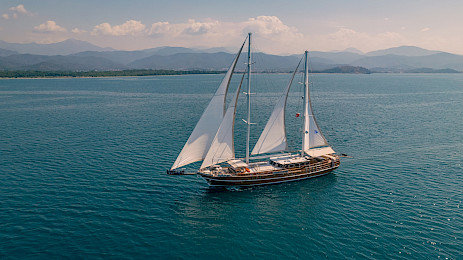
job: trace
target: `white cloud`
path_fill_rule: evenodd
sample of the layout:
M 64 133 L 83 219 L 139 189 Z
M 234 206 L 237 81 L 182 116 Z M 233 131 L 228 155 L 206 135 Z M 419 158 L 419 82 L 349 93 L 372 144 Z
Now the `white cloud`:
M 150 35 L 157 35 L 162 34 L 175 33 L 176 31 L 176 26 L 171 25 L 169 22 L 156 22 L 151 25 L 151 28 L 149 32 Z
M 250 31 L 260 36 L 265 38 L 265 47 L 269 47 L 273 45 L 272 49 L 279 47 L 297 39 L 301 39 L 302 35 L 296 28 L 285 25 L 277 16 L 261 16 L 240 22 L 222 22 L 210 19 L 199 21 L 190 18 L 186 23 L 170 23 L 166 21 L 155 22 L 148 28 L 140 21 L 130 20 L 120 25 L 112 25 L 108 23 L 102 23 L 93 27 L 91 34 L 94 36 L 102 35 L 123 36 L 128 35 L 137 36 L 141 39 L 149 36 L 146 41 L 153 41 L 148 38 L 156 38 L 156 43 L 165 45 L 178 46 L 180 42 L 184 47 L 201 46 L 233 46 L 242 40 L 244 35 Z
M 296 28 L 285 25 L 278 17 L 274 16 L 259 16 L 256 18 L 250 18 L 247 22 L 243 23 L 246 25 L 245 30 L 250 31 L 256 34 L 267 36 L 273 36 L 285 34 L 298 37 L 302 35 L 298 31 Z
M 20 5 L 8 8 L 9 12 L 7 13 L 2 14 L 1 17 L 6 20 L 18 18 L 19 14 L 24 15 L 32 16 L 33 14 L 25 9 L 24 5 L 20 4 Z
M 203 35 L 210 33 L 217 33 L 222 24 L 218 21 L 212 21 L 200 22 L 193 19 L 189 19 L 187 23 L 172 24 L 168 22 L 157 22 L 152 24 L 148 34 L 153 36 L 168 35 L 171 37 L 186 36 L 196 36 L 200 37 Z
M 115 36 L 132 35 L 132 36 L 144 34 L 146 26 L 139 21 L 133 20 L 129 20 L 124 23 L 120 25 L 111 26 L 109 23 L 103 23 L 95 26 L 92 32 L 93 35 L 111 35 Z
M 8 19 L 12 18 L 15 19 L 17 18 L 19 14 L 32 16 L 32 13 L 31 13 L 25 9 L 24 5 L 20 4 L 20 5 L 9 8 L 9 13 L 2 14 L 2 18 L 4 19 Z
M 86 30 L 82 30 L 77 28 L 75 28 L 70 31 L 73 33 L 79 34 L 87 32 Z
M 218 21 L 208 22 L 198 22 L 193 19 L 189 19 L 188 24 L 188 25 L 184 30 L 184 32 L 188 34 L 195 35 L 205 34 L 212 31 L 212 30 L 218 26 L 219 26 L 219 22 Z
M 18 6 L 9 8 L 9 10 L 13 11 L 14 12 L 25 14 L 31 14 L 25 9 L 24 5 L 21 4 L 19 5 Z
M 101 23 L 103 24 L 96 25 L 93 30 L 92 33 L 94 35 L 102 34 L 107 35 L 113 34 L 112 33 L 112 28 L 110 24 L 108 23 Z
M 432 29 L 429 28 L 427 27 L 422 29 L 421 28 L 421 32 L 426 32 Z
M 403 45 L 420 45 L 419 41 L 425 42 L 427 33 L 422 33 L 422 38 L 416 37 L 406 37 L 405 28 L 399 28 L 395 31 L 385 31 L 377 33 L 362 31 L 351 28 L 339 27 L 330 32 L 311 33 L 307 32 L 303 34 L 294 26 L 285 23 L 276 16 L 258 16 L 235 22 L 227 22 L 210 19 L 200 20 L 190 19 L 184 22 L 176 23 L 165 21 L 155 22 L 148 26 L 137 20 L 128 20 L 120 24 L 114 25 L 105 22 L 94 26 L 89 32 L 78 28 L 71 29 L 68 34 L 47 34 L 51 37 L 57 37 L 65 35 L 89 40 L 98 44 L 120 49 L 129 49 L 133 50 L 161 46 L 206 47 L 224 47 L 228 48 L 238 46 L 249 31 L 253 33 L 256 50 L 272 54 L 293 53 L 301 53 L 304 49 L 325 51 L 340 50 L 353 47 L 364 51 L 368 51 Z M 66 31 L 51 20 L 44 24 L 34 27 L 37 32 Z M 123 36 L 116 41 L 107 37 L 100 36 Z M 45 37 L 44 33 L 41 37 Z
M 286 25 L 277 16 L 259 16 L 255 18 L 250 18 L 246 21 L 241 23 L 242 25 L 241 35 L 251 32 L 257 38 L 261 39 L 261 44 L 259 44 L 260 51 L 263 51 L 273 53 L 287 53 L 295 50 L 299 52 L 303 50 L 301 44 L 304 37 L 302 33 L 299 32 L 297 28 Z
M 259 51 L 264 51 L 274 53 L 289 52 L 288 47 L 294 48 L 304 36 L 295 28 L 284 24 L 277 16 L 261 16 L 238 22 L 223 22 L 211 19 L 200 20 L 190 19 L 184 23 L 172 23 L 165 21 L 156 22 L 147 27 L 139 21 L 128 21 L 121 25 L 112 26 L 108 23 L 104 23 L 94 26 L 92 33 L 93 36 L 104 35 L 135 35 L 138 37 L 137 44 L 145 43 L 149 47 L 166 45 L 173 46 L 196 47 L 222 47 L 235 46 L 240 43 L 248 32 L 252 32 L 258 37 L 262 39 L 262 44 L 259 45 Z
M 47 22 L 34 27 L 34 31 L 39 32 L 46 33 L 61 32 L 65 32 L 68 31 L 64 28 L 56 24 L 56 22 L 54 21 L 49 20 Z

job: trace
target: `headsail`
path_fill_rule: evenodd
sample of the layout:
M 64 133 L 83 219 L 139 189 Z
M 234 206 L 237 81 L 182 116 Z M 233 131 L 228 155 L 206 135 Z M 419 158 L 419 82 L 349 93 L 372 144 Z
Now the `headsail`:
M 314 156 L 318 156 L 333 153 L 335 151 L 331 148 L 320 130 L 313 113 L 310 97 L 309 87 L 308 72 L 308 53 L 306 50 L 305 55 L 305 66 L 304 83 L 305 87 L 304 100 L 304 118 L 303 139 L 302 150 L 309 155 Z M 323 147 L 324 146 L 329 146 L 327 147 Z M 322 149 L 320 147 L 324 148 Z
M 228 108 L 221 124 L 212 142 L 209 150 L 200 168 L 202 169 L 211 165 L 219 163 L 226 161 L 235 157 L 234 144 L 234 127 L 236 111 L 236 106 L 239 94 L 244 77 L 244 73 L 241 82 Z
M 246 40 L 245 40 L 220 85 L 209 104 L 203 113 L 197 124 L 176 160 L 171 169 L 175 169 L 188 164 L 199 161 L 204 159 L 208 151 L 214 137 L 224 117 L 226 96 L 232 75 L 236 66 L 237 61 L 240 55 Z
M 285 92 L 281 95 L 275 106 L 273 111 L 266 125 L 253 150 L 251 154 L 255 155 L 256 154 L 269 153 L 283 151 L 288 149 L 285 122 L 285 115 L 286 105 L 288 94 L 294 78 L 298 70 L 302 60 L 302 58 L 292 75 L 291 79 L 287 87 Z

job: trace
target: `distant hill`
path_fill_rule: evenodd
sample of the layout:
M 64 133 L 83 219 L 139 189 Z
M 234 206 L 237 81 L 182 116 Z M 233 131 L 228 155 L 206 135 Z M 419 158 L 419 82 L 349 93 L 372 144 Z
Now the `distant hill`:
M 86 51 L 70 55 L 68 56 L 79 57 L 90 57 L 101 58 L 113 61 L 113 62 L 122 64 L 126 65 L 137 60 L 145 58 L 151 56 L 152 54 L 146 51 L 105 51 L 101 52 L 97 51 Z
M 326 52 L 312 51 L 314 52 L 309 52 L 311 59 L 320 58 L 324 59 L 325 64 L 326 63 L 333 64 L 349 64 L 355 61 L 364 57 L 363 55 L 357 53 L 349 52 Z
M 109 48 L 103 48 L 99 47 L 87 42 L 73 39 L 69 39 L 64 41 L 56 43 L 48 44 L 26 43 L 10 43 L 0 40 L 0 48 L 9 50 L 24 54 L 49 55 L 67 55 L 84 51 L 109 51 L 115 49 Z
M 201 52 L 190 48 L 180 47 L 174 47 L 165 46 L 161 47 L 158 47 L 156 48 L 141 50 L 152 55 L 160 55 L 165 56 L 172 55 L 180 53 L 199 53 Z
M 165 69 L 188 70 L 198 69 L 207 70 L 227 70 L 235 56 L 235 54 L 220 52 L 217 53 L 181 53 L 170 55 L 154 55 L 132 62 L 128 66 L 139 69 Z M 271 55 L 263 53 L 254 53 L 253 55 L 254 65 L 254 69 L 257 71 L 274 72 L 288 72 L 294 70 L 301 57 L 292 55 L 290 56 L 285 56 Z M 245 69 L 246 58 L 247 54 L 243 53 L 237 63 L 237 70 L 241 71 Z M 326 69 L 332 67 L 332 66 L 319 62 L 313 62 L 311 66 L 315 69 Z
M 13 51 L 0 48 L 0 57 L 8 56 L 16 54 L 18 54 L 18 52 Z
M 410 69 L 415 68 L 423 68 L 423 67 L 435 69 L 440 69 L 447 68 L 454 69 L 459 71 L 463 71 L 463 56 L 441 52 L 441 53 L 434 54 L 425 56 L 409 56 L 389 55 L 366 57 L 360 59 L 351 63 L 351 65 L 356 66 L 362 66 L 368 68 L 380 67 L 389 68 L 406 68 Z
M 161 46 L 163 47 L 158 47 L 154 48 L 141 50 L 142 51 L 153 54 L 162 55 L 166 56 L 167 55 L 171 55 L 181 53 L 216 53 L 221 52 L 230 53 L 224 48 L 218 47 L 220 48 L 207 48 L 203 49 L 191 48 L 179 47 Z
M 55 71 L 77 71 L 108 70 L 115 70 L 126 69 L 127 67 L 121 64 L 119 64 L 103 58 L 89 57 L 83 57 L 61 56 L 60 55 L 54 56 L 24 54 L 23 54 L 19 54 L 15 55 L 11 55 L 7 57 L 0 57 L 0 70 L 22 70 Z
M 0 41 L 0 70 L 8 70 L 73 71 L 145 69 L 154 70 L 226 70 L 234 58 L 235 53 L 230 53 L 223 48 L 213 48 L 205 49 L 165 46 L 142 50 L 132 51 L 121 51 L 99 47 L 84 41 L 70 39 L 62 42 L 50 44 L 17 44 Z M 369 73 L 358 68 L 364 68 L 373 72 L 404 72 L 429 71 L 429 73 L 446 73 L 452 71 L 463 72 L 463 56 L 444 52 L 434 51 L 412 46 L 401 46 L 367 53 L 351 48 L 338 52 L 327 52 L 313 51 L 309 52 L 311 66 L 314 71 L 334 71 L 338 73 Z M 260 72 L 287 72 L 292 71 L 302 55 L 273 55 L 262 53 L 253 53 L 253 60 L 254 64 L 253 69 Z M 245 69 L 246 57 L 244 52 L 237 64 L 237 70 L 241 71 Z
M 406 73 L 461 73 L 461 72 L 451 69 L 438 69 L 422 68 L 417 68 L 419 69 L 415 69 L 407 70 Z
M 338 66 L 340 67 L 336 67 L 329 69 L 321 71 L 319 72 L 324 73 L 341 73 L 360 74 L 370 74 L 371 72 L 371 71 L 367 69 L 362 67 L 346 66 Z
M 358 54 L 362 55 L 365 54 L 361 51 L 355 48 L 348 48 L 343 51 L 344 52 L 349 52 Z
M 231 62 L 235 56 L 232 54 L 226 53 L 220 52 L 222 53 L 178 53 L 171 55 L 160 55 L 156 54 L 137 60 L 128 64 L 133 68 L 148 69 L 176 69 L 180 70 L 193 69 L 198 69 L 200 68 L 208 70 L 227 69 L 227 67 Z
M 440 53 L 440 51 L 433 51 L 413 46 L 399 46 L 401 47 L 387 48 L 389 49 L 380 50 L 369 52 L 364 55 L 369 56 L 378 56 L 388 55 L 409 56 L 425 56 Z
M 73 56 L 86 57 L 99 57 L 103 58 L 119 63 L 127 65 L 140 59 L 139 63 L 144 67 L 146 66 L 142 60 L 151 56 L 155 57 L 156 56 L 170 56 L 178 54 L 193 53 L 199 54 L 202 53 L 218 53 L 212 50 L 223 50 L 223 48 L 215 48 L 203 50 L 192 49 L 188 48 L 180 47 L 169 47 L 165 46 L 155 48 L 136 51 L 88 51 L 72 54 Z

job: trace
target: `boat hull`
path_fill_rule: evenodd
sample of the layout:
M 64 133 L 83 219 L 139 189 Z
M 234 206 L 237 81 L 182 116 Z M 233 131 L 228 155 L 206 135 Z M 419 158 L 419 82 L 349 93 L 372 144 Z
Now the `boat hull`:
M 210 186 L 219 187 L 246 187 L 277 184 L 281 183 L 301 180 L 318 177 L 328 174 L 340 166 L 337 163 L 336 165 L 315 171 L 308 171 L 304 168 L 295 170 L 290 170 L 249 175 L 242 176 L 238 175 L 234 176 L 214 176 L 207 174 L 201 173 L 197 173 L 207 181 Z

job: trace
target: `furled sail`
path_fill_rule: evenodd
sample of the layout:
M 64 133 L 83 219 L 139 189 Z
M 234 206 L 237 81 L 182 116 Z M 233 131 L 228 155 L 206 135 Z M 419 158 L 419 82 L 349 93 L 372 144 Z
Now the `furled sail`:
M 235 157 L 234 144 L 234 126 L 236 111 L 236 106 L 239 94 L 243 80 L 244 73 L 240 84 L 236 91 L 235 95 L 228 108 L 221 124 L 220 125 L 211 145 L 201 166 L 200 169 L 202 169 L 211 165 L 219 163 L 226 161 Z
M 303 151 L 309 155 L 314 156 L 319 156 L 327 154 L 334 153 L 334 150 L 331 148 L 320 130 L 313 113 L 310 97 L 309 87 L 308 72 L 308 61 L 307 56 L 308 54 L 306 50 L 305 57 L 306 62 L 305 67 L 305 74 L 304 83 L 305 87 L 304 100 L 305 101 L 304 108 L 304 118 L 303 141 Z M 322 147 L 327 146 L 329 147 Z
M 213 139 L 224 117 L 226 97 L 231 78 L 246 40 L 245 40 L 220 85 L 209 104 L 203 113 L 197 124 L 176 160 L 171 169 L 175 169 L 188 164 L 199 161 L 204 159 L 209 149 Z
M 295 70 L 287 87 L 285 92 L 281 95 L 275 106 L 273 111 L 267 123 L 254 148 L 251 154 L 255 155 L 256 154 L 269 153 L 283 151 L 288 149 L 287 141 L 285 123 L 285 115 L 286 105 L 288 94 L 294 78 L 299 68 L 302 58 Z

